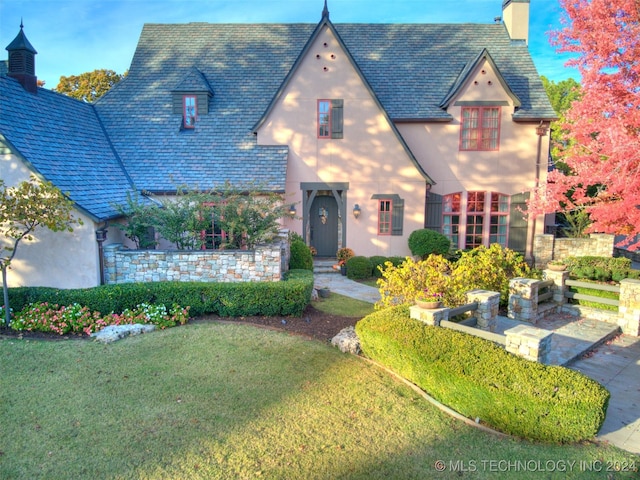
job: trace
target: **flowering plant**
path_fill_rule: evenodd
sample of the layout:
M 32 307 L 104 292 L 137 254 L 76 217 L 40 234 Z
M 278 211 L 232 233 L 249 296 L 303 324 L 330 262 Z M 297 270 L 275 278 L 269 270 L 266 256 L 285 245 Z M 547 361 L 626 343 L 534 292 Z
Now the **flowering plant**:
M 439 292 L 431 292 L 427 289 L 425 289 L 420 292 L 416 295 L 416 300 L 428 302 L 437 302 L 442 301 L 444 297 L 443 293 Z
M 339 260 L 339 264 L 344 264 L 344 263 L 355 255 L 354 251 L 350 248 L 346 247 L 343 247 L 338 250 L 336 254 L 337 259 Z
M 154 324 L 162 329 L 185 323 L 189 320 L 189 307 L 184 308 L 177 305 L 168 310 L 164 304 L 140 304 L 134 310 L 126 309 L 120 314 L 112 313 L 103 317 L 98 311 L 91 312 L 88 308 L 75 303 L 67 306 L 50 305 L 46 303 L 31 304 L 15 315 L 11 322 L 11 329 L 22 331 L 31 331 L 52 332 L 61 335 L 69 333 L 79 334 L 84 333 L 88 335 L 101 330 L 105 327 L 111 325 L 119 325 L 140 323 L 145 324 Z

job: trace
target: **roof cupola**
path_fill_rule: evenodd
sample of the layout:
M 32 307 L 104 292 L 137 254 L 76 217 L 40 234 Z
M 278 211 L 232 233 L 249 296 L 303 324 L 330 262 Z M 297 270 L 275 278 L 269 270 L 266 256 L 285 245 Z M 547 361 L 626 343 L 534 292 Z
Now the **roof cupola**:
M 32 93 L 37 93 L 37 78 L 35 74 L 35 56 L 37 52 L 27 39 L 23 29 L 23 24 L 21 20 L 19 33 L 11 43 L 5 48 L 8 52 L 8 76 L 15 78 L 19 81 L 26 90 Z

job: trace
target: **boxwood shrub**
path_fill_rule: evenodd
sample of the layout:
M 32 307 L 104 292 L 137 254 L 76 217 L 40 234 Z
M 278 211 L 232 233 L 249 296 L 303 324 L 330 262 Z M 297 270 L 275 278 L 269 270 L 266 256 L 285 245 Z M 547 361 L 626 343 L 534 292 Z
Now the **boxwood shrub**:
M 348 259 L 346 263 L 347 273 L 347 277 L 354 280 L 370 278 L 372 273 L 372 266 L 371 262 L 368 257 L 360 256 L 355 256 Z
M 580 373 L 561 367 L 544 365 L 526 360 L 509 353 L 494 343 L 460 332 L 444 328 L 428 326 L 410 318 L 407 306 L 398 306 L 375 312 L 356 323 L 356 330 L 364 355 L 384 365 L 419 386 L 437 400 L 471 419 L 479 418 L 483 422 L 502 432 L 531 440 L 557 443 L 576 442 L 593 438 L 603 423 L 610 394 L 604 387 Z
M 79 304 L 104 315 L 111 313 L 120 313 L 126 309 L 133 309 L 141 303 L 163 304 L 169 308 L 176 303 L 183 307 L 190 306 L 190 316 L 198 316 L 206 314 L 216 314 L 221 316 L 282 315 L 300 316 L 310 301 L 313 285 L 313 273 L 307 270 L 290 270 L 282 282 L 247 282 L 225 283 L 190 282 L 158 282 L 105 285 L 93 288 L 81 289 L 59 289 L 44 287 L 22 287 L 9 289 L 10 306 L 15 311 L 20 311 L 30 303 L 45 302 L 61 305 Z

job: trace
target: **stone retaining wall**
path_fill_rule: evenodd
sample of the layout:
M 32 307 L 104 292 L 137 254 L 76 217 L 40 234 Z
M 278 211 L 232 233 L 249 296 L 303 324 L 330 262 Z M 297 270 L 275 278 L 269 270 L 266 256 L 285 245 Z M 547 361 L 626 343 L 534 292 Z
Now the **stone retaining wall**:
M 534 324 L 545 315 L 560 312 L 565 312 L 618 325 L 623 333 L 634 336 L 640 336 L 640 280 L 630 279 L 625 279 L 620 282 L 620 294 L 618 312 L 597 309 L 574 305 L 568 305 L 564 293 L 567 288 L 566 282 L 570 274 L 566 271 L 556 272 L 558 271 L 544 270 L 543 275 L 545 280 L 549 280 L 553 282 L 552 286 L 553 298 L 551 302 L 539 303 L 538 298 L 539 289 L 543 282 L 539 280 L 520 278 L 511 279 L 509 285 L 510 291 L 508 309 L 508 317 L 515 320 Z
M 470 327 L 459 324 L 451 324 L 448 320 L 452 310 L 448 308 L 425 309 L 415 305 L 410 307 L 410 317 L 431 326 L 451 328 L 492 341 L 504 347 L 507 351 L 532 361 L 546 364 L 549 362 L 550 346 L 552 332 L 529 325 L 522 325 L 506 330 L 503 335 L 495 333 L 500 296 L 499 292 L 493 292 L 481 290 L 467 292 L 467 300 L 469 304 L 474 303 L 478 306 L 472 313 L 476 320 L 477 327 Z
M 258 247 L 254 250 L 206 250 L 184 251 L 146 250 L 133 250 L 123 249 L 121 244 L 112 244 L 104 247 L 105 284 L 144 282 L 171 281 L 238 282 L 267 281 L 277 281 L 281 280 L 288 264 L 288 242 L 277 243 Z
M 614 235 L 604 234 L 591 234 L 589 238 L 555 238 L 554 235 L 545 234 L 543 235 L 536 235 L 534 239 L 534 263 L 536 268 L 544 268 L 549 261 L 554 260 L 561 260 L 568 257 L 593 256 L 612 257 L 614 252 L 614 247 L 615 239 Z

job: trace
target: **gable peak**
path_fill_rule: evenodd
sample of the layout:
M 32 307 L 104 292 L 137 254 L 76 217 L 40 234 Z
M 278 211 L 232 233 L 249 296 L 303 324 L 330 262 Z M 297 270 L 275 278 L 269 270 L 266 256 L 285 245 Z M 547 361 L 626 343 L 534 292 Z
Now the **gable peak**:
M 324 3 L 324 7 L 322 13 L 322 20 L 329 20 L 329 12 L 327 4 L 327 0 L 325 0 Z

